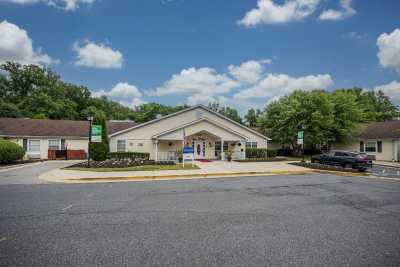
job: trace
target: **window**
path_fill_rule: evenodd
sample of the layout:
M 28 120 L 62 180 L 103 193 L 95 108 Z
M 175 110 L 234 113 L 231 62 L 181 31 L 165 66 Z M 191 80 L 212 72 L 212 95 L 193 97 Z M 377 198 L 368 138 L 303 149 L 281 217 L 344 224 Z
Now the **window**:
M 246 148 L 257 148 L 257 142 L 246 142 Z
M 49 144 L 48 145 L 48 149 L 51 150 L 60 150 L 60 140 L 56 139 L 52 140 L 48 140 Z
M 126 140 L 117 140 L 117 152 L 125 152 L 126 150 Z
M 29 140 L 28 145 L 28 151 L 31 152 L 40 152 L 40 140 Z
M 365 152 L 376 152 L 377 150 L 377 143 L 374 141 L 369 141 L 365 143 Z

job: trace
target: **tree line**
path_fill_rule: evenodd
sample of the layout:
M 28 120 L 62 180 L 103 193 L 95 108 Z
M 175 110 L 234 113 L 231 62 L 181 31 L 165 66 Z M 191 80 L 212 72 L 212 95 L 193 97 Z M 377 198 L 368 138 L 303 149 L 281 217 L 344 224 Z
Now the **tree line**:
M 224 115 L 233 120 L 251 127 L 256 127 L 279 144 L 296 147 L 296 133 L 300 130 L 304 130 L 306 134 L 306 145 L 311 147 L 325 145 L 332 142 L 343 141 L 350 137 L 360 124 L 366 122 L 390 120 L 399 116 L 399 110 L 383 92 L 368 91 L 356 87 L 348 89 L 340 89 L 330 92 L 319 90 L 305 91 L 299 90 L 270 103 L 263 110 L 250 108 L 242 119 L 237 109 L 216 103 L 210 103 L 209 108 Z M 35 65 L 23 65 L 13 62 L 7 62 L 0 67 L 0 117 L 20 117 L 83 120 L 90 116 L 99 116 L 107 119 L 122 120 L 133 120 L 140 123 L 154 119 L 159 115 L 165 116 L 189 107 L 185 105 L 171 106 L 154 103 L 146 103 L 132 109 L 105 97 L 93 97 L 89 88 L 65 82 L 51 69 Z

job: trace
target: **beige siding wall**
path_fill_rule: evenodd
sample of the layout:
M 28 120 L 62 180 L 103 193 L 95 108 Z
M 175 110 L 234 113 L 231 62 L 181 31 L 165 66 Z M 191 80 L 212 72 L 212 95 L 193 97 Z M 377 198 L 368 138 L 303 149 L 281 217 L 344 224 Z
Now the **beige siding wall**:
M 351 142 L 344 144 L 333 144 L 332 149 L 333 150 L 341 150 L 356 151 L 360 152 L 360 141 L 364 141 L 364 145 L 367 141 L 382 141 L 382 151 L 381 153 L 375 152 L 376 153 L 370 152 L 365 152 L 370 155 L 374 155 L 376 158 L 376 160 L 391 161 L 393 160 L 394 151 L 393 150 L 393 140 L 391 139 L 383 139 L 365 140 L 361 140 L 363 139 Z
M 150 158 L 155 159 L 155 144 L 151 137 L 167 131 L 172 130 L 186 124 L 199 120 L 199 113 L 201 113 L 201 118 L 207 118 L 216 123 L 221 127 L 218 127 L 205 121 L 196 124 L 187 128 L 185 128 L 186 136 L 196 133 L 196 131 L 206 130 L 213 134 L 224 137 L 228 140 L 240 140 L 240 137 L 223 129 L 226 128 L 238 133 L 243 136 L 249 141 L 256 142 L 259 148 L 267 148 L 267 141 L 262 137 L 245 128 L 244 128 L 226 120 L 200 107 L 174 116 L 157 121 L 117 135 L 110 138 L 110 150 L 114 152 L 117 147 L 117 140 L 127 140 L 127 150 L 130 151 L 145 152 L 150 153 Z M 168 136 L 171 140 L 181 139 L 183 135 L 181 129 Z M 213 156 L 214 150 L 210 147 L 207 151 L 207 155 Z M 245 147 L 245 143 L 240 147 L 234 149 L 240 151 L 240 149 Z M 159 152 L 162 149 L 173 149 L 159 146 Z
M 33 138 L 27 138 L 29 144 L 29 140 L 40 140 L 40 151 L 39 153 L 35 153 L 28 151 L 27 152 L 24 158 L 28 158 L 30 154 L 31 156 L 36 155 L 41 159 L 48 159 L 48 156 L 49 140 L 54 140 L 59 139 L 61 138 L 35 138 L 31 137 Z M 88 144 L 88 140 L 72 139 L 66 139 L 66 143 L 68 144 L 68 149 L 71 150 L 83 150 L 87 153 Z M 9 140 L 23 147 L 23 139 L 25 138 L 13 138 Z

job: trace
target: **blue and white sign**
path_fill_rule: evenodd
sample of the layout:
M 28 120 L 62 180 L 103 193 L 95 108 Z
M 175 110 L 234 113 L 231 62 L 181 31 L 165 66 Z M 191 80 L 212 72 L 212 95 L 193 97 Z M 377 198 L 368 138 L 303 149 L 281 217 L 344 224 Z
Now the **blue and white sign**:
M 183 150 L 183 154 L 193 154 L 194 152 L 194 151 L 193 147 L 191 147 L 187 146 L 189 147 L 184 147 Z
M 194 163 L 194 151 L 193 147 L 191 147 L 187 146 L 189 147 L 184 147 L 182 151 L 183 151 L 183 165 L 184 167 L 185 161 L 192 161 L 192 166 Z

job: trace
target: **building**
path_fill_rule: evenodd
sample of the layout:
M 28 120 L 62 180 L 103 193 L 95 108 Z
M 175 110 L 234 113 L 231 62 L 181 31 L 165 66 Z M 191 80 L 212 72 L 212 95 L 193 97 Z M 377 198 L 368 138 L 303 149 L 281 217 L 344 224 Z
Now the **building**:
M 245 159 L 246 148 L 267 148 L 269 138 L 263 135 L 255 130 L 238 123 L 202 105 L 198 105 L 142 124 L 136 124 L 132 122 L 108 122 L 107 126 L 111 152 L 125 152 L 129 151 L 149 153 L 152 160 L 177 160 L 177 151 L 184 146 L 193 146 L 195 159 L 226 159 L 226 153 L 232 154 L 233 159 Z M 48 158 L 48 150 L 61 150 L 66 147 L 70 150 L 83 150 L 87 153 L 89 125 L 87 121 L 45 120 L 0 118 L 0 137 L 7 138 L 19 144 L 25 148 L 29 157 Z
M 364 152 L 372 156 L 377 160 L 390 161 L 400 161 L 400 120 L 393 120 L 395 121 L 376 122 L 363 125 L 358 133 L 349 141 L 345 143 L 339 143 L 333 144 L 332 149 L 349 150 L 353 151 Z
M 60 120 L 40 119 L 12 118 L 0 118 L 0 138 L 8 139 L 18 144 L 24 148 L 26 152 L 26 158 L 44 159 L 48 159 L 53 151 L 63 151 L 68 150 L 72 156 L 68 158 L 85 158 L 88 148 L 89 121 Z M 108 133 L 111 134 L 133 126 L 136 123 L 123 121 L 119 122 L 110 120 L 107 124 Z

